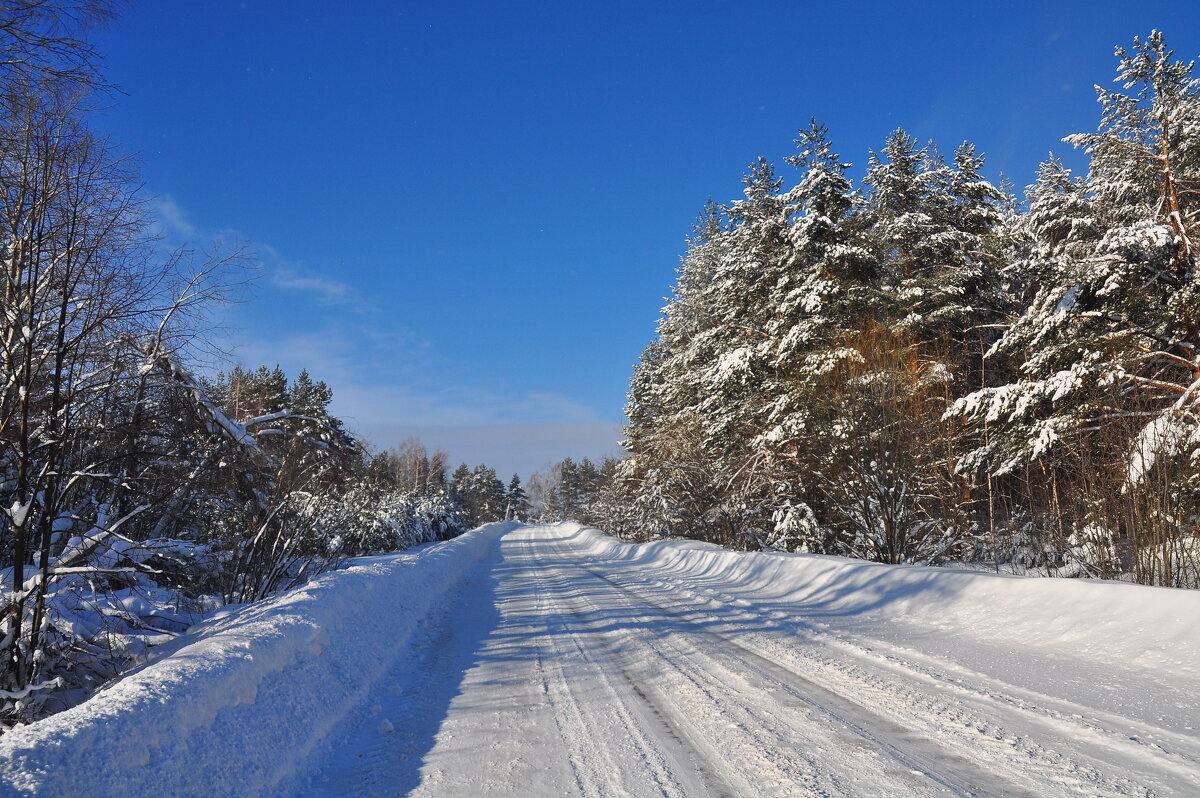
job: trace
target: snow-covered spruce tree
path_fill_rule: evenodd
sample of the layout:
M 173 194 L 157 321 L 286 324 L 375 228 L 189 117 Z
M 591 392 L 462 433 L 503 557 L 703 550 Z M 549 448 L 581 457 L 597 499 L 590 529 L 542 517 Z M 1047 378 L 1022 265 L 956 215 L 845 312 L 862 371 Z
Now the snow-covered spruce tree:
M 647 347 L 636 366 L 627 397 L 626 457 L 609 488 L 611 510 L 605 528 L 631 538 L 707 535 L 707 519 L 719 501 L 710 466 L 719 453 L 701 446 L 703 434 L 697 409 L 706 396 L 701 379 L 721 349 L 723 339 L 717 323 L 721 296 L 710 288 L 731 247 L 726 211 L 709 199 L 694 227 L 672 296 L 659 322 L 657 336 Z
M 458 465 L 450 476 L 449 485 L 449 491 L 451 496 L 461 504 L 465 504 L 465 497 L 468 490 L 471 473 L 470 467 L 465 462 Z
M 460 507 L 468 528 L 473 528 L 481 524 L 504 519 L 507 506 L 504 485 L 497 477 L 494 469 L 482 463 L 471 469 L 464 462 L 455 470 L 451 478 L 449 495 Z
M 495 469 L 484 464 L 480 464 L 472 471 L 469 492 L 472 498 L 471 504 L 474 509 L 474 515 L 471 519 L 473 526 L 488 522 L 504 519 L 507 506 L 504 485 L 497 476 Z
M 689 276 L 689 308 L 680 308 L 686 314 L 702 308 L 708 317 L 683 348 L 682 371 L 694 376 L 694 403 L 676 409 L 668 436 L 694 435 L 695 441 L 680 441 L 682 450 L 693 452 L 690 462 L 672 464 L 685 467 L 687 472 L 666 474 L 666 485 L 692 493 L 686 503 L 702 513 L 695 518 L 719 543 L 759 547 L 772 528 L 773 502 L 767 457 L 757 438 L 768 424 L 769 396 L 763 388 L 772 371 L 774 355 L 766 327 L 775 315 L 774 295 L 784 278 L 791 248 L 788 219 L 793 211 L 780 191 L 783 182 L 764 158 L 754 162 L 744 180 L 744 199 L 733 202 L 728 209 L 729 226 L 704 243 L 696 255 L 703 255 L 700 265 L 711 273 L 704 282 Z
M 652 489 L 645 478 L 653 473 L 653 465 L 667 457 L 658 436 L 664 428 L 663 420 L 668 412 L 668 400 L 664 394 L 671 386 L 671 379 L 665 368 L 670 352 L 660 339 L 663 320 L 659 320 L 659 335 L 648 344 L 635 366 L 627 394 L 625 438 L 621 443 L 628 453 L 608 489 L 612 499 L 602 525 L 609 533 L 629 539 L 641 539 L 645 529 L 657 523 L 662 513 L 653 512 L 643 519 L 634 509 L 640 498 Z
M 529 519 L 531 506 L 528 496 L 521 483 L 519 475 L 514 473 L 505 492 L 505 520 L 525 521 Z
M 886 160 L 873 153 L 865 182 L 870 187 L 869 235 L 882 263 L 882 284 L 898 293 L 898 303 L 889 311 L 922 342 L 942 348 L 956 388 L 970 390 L 982 386 L 982 354 L 989 342 L 986 334 L 1008 303 L 997 278 L 1003 261 L 1002 193 L 979 173 L 985 161 L 967 141 L 955 150 L 953 166 L 947 165 L 932 144 L 919 150 L 910 135 L 899 129 L 890 135 L 883 150 Z
M 1076 260 L 1086 258 L 1097 229 L 1084 180 L 1075 177 L 1053 156 L 1039 168 L 1037 181 L 1026 190 L 1027 210 L 1022 214 L 1009 205 L 1003 229 L 1002 258 L 994 288 L 995 323 L 982 325 L 980 340 L 991 344 L 982 348 L 986 356 L 980 360 L 980 384 L 957 388 L 964 393 L 1018 383 L 1022 379 L 1021 366 L 1029 354 L 1023 347 L 997 347 L 998 333 L 1019 323 L 1036 299 L 1039 291 Z M 960 447 L 957 470 L 982 489 L 986 501 L 984 546 L 989 558 L 1023 568 L 1045 568 L 1061 564 L 1062 545 L 1069 533 L 1064 528 L 1065 513 L 1060 494 L 1061 473 L 1053 458 L 1013 457 L 1013 446 L 1033 430 L 1018 433 L 1012 417 L 1002 424 L 984 414 L 973 417 Z M 1009 457 L 1007 467 L 996 467 L 1004 457 Z M 1027 425 L 1037 423 L 1033 415 L 1025 417 Z M 950 416 L 960 417 L 961 403 Z
M 881 153 L 871 152 L 865 181 L 870 193 L 870 233 L 878 244 L 895 288 L 914 305 L 920 304 L 923 293 L 921 286 L 924 277 L 943 261 L 943 250 L 947 243 L 944 208 L 950 199 L 937 190 L 945 183 L 946 166 L 932 146 L 921 148 L 913 137 L 901 128 L 888 135 Z
M 882 157 L 873 154 L 866 181 L 872 190 L 869 212 L 871 241 L 882 263 L 883 285 L 896 291 L 898 301 L 881 318 L 890 318 L 909 336 L 913 354 L 912 384 L 932 388 L 930 377 L 937 373 L 942 405 L 959 395 L 991 384 L 983 355 L 996 338 L 996 326 L 1012 302 L 1008 283 L 1000 278 L 1009 240 L 1002 210 L 1003 194 L 980 175 L 983 159 L 968 142 L 957 147 L 952 166 L 946 164 L 932 143 L 921 150 L 910 136 L 899 130 L 890 135 Z M 924 430 L 911 430 L 922 446 L 906 450 L 913 461 L 880 472 L 902 480 L 915 473 L 927 479 L 925 491 L 905 491 L 909 496 L 921 493 L 940 506 L 927 508 L 943 527 L 967 538 L 992 527 L 993 495 L 991 483 L 984 479 L 981 491 L 972 483 L 973 473 L 955 474 L 955 464 L 960 448 L 971 445 L 969 431 L 927 412 L 913 418 L 909 425 L 924 424 Z M 927 410 L 931 410 L 939 399 L 929 394 Z M 936 485 L 927 481 L 936 475 Z
M 968 142 L 963 142 L 955 151 L 953 168 L 948 189 L 951 203 L 948 213 L 952 236 L 945 261 L 934 275 L 931 287 L 934 293 L 934 307 L 926 316 L 932 323 L 947 323 L 951 335 L 963 348 L 972 368 L 977 368 L 991 333 L 986 333 L 1013 301 L 1006 284 L 1001 278 L 1001 270 L 1011 243 L 1007 222 L 1013 211 L 1013 200 L 980 174 L 986 159 Z M 972 387 L 982 383 L 985 377 L 968 373 L 964 375 L 965 384 Z
M 561 520 L 579 519 L 583 491 L 582 478 L 578 464 L 568 456 L 552 468 L 550 474 L 552 489 L 549 494 L 550 503 L 546 505 L 555 518 Z
M 1035 243 L 1029 268 L 1041 281 L 1029 307 L 1006 332 L 995 351 L 1021 356 L 1020 378 L 1001 386 L 982 389 L 956 402 L 954 412 L 991 425 L 989 442 L 964 459 L 964 469 L 980 464 L 1001 475 L 1033 462 L 1047 463 L 1065 536 L 1100 527 L 1124 546 L 1141 580 L 1172 584 L 1180 579 L 1179 559 L 1161 556 L 1191 534 L 1197 506 L 1192 491 L 1200 433 L 1196 412 L 1200 397 L 1200 299 L 1197 295 L 1196 240 L 1200 208 L 1200 91 L 1190 62 L 1176 62 L 1157 31 L 1128 51 L 1117 49 L 1119 92 L 1098 88 L 1103 117 L 1098 132 L 1067 137 L 1092 158 L 1087 180 L 1081 187 L 1053 163 L 1046 166 L 1031 193 L 1029 223 Z M 1169 490 L 1175 527 L 1147 541 L 1123 512 L 1102 507 L 1103 497 L 1135 497 L 1153 470 L 1176 468 Z M 1064 507 L 1057 481 L 1077 476 L 1103 480 L 1087 493 L 1096 501 L 1090 506 Z
M 759 158 L 744 179 L 744 199 L 733 202 L 728 210 L 732 228 L 722 235 L 721 255 L 710 278 L 701 288 L 701 305 L 710 311 L 709 321 L 696 337 L 708 361 L 700 376 L 701 395 L 692 409 L 700 413 L 708 444 L 722 448 L 741 447 L 762 428 L 765 408 L 760 388 L 769 364 L 762 345 L 770 338 L 764 327 L 773 316 L 772 293 L 780 282 L 790 243 L 787 235 L 789 210 L 780 192 L 783 182 L 765 159 Z M 749 461 L 754 455 L 748 451 L 740 455 Z
M 678 278 L 657 329 L 657 336 L 644 350 L 635 369 L 628 396 L 626 411 L 630 422 L 626 429 L 630 448 L 637 451 L 653 447 L 652 441 L 642 439 L 669 424 L 670 416 L 697 407 L 704 397 L 698 375 L 714 358 L 721 337 L 715 332 L 722 296 L 710 286 L 730 253 L 729 221 L 725 210 L 709 199 L 697 220 L 687 243 L 688 248 L 677 271 Z
M 825 551 L 831 542 L 812 520 L 823 513 L 817 475 L 829 475 L 847 440 L 848 429 L 836 422 L 836 405 L 826 391 L 825 378 L 844 359 L 861 360 L 861 354 L 846 344 L 853 331 L 877 312 L 879 265 L 865 245 L 858 213 L 864 205 L 845 172 L 850 166 L 832 151 L 826 129 L 813 120 L 808 128 L 800 130 L 796 142 L 801 152 L 787 160 L 803 172 L 801 182 L 784 196 L 787 208 L 799 214 L 789 229 L 789 254 L 769 297 L 770 316 L 763 323 L 764 338 L 758 345 L 760 356 L 768 365 L 762 387 L 768 410 L 754 443 L 769 456 L 772 505 L 771 545 L 797 550 Z M 806 520 L 802 527 L 794 526 L 798 517 Z

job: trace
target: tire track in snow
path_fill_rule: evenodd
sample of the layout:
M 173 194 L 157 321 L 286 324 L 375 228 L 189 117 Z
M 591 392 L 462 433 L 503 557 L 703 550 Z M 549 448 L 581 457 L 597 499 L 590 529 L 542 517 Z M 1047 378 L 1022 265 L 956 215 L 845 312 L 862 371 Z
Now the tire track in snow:
M 398 696 L 372 696 L 397 733 L 380 736 L 370 702 L 358 708 L 358 736 L 341 755 L 343 772 L 312 795 L 507 795 L 662 796 L 762 796 L 1155 794 L 1129 778 L 1115 778 L 1052 750 L 1079 751 L 1064 728 L 1042 729 L 1026 714 L 1057 723 L 1068 702 L 1054 704 L 1054 718 L 1037 706 L 1037 694 L 1007 693 L 1004 683 L 953 670 L 956 665 L 893 646 L 872 650 L 873 641 L 831 631 L 791 637 L 778 609 L 750 604 L 676 574 L 664 579 L 657 569 L 589 558 L 555 530 L 522 528 L 499 540 L 496 556 L 481 566 L 486 583 L 470 579 L 446 605 L 387 680 L 405 687 Z M 417 719 L 415 741 L 401 742 L 411 720 Z M 1096 762 L 1109 773 L 1120 773 L 1114 762 Z M 1175 764 L 1190 768 L 1186 755 Z
M 611 642 L 601 623 L 588 618 L 600 611 L 576 599 L 565 599 L 576 627 L 587 636 L 585 643 L 607 673 L 619 674 L 626 686 L 651 714 L 651 721 L 660 741 L 675 748 L 678 763 L 695 772 L 707 786 L 693 795 L 805 795 L 824 796 L 838 793 L 835 778 L 822 787 L 814 764 L 792 740 L 763 728 L 763 717 L 727 697 L 728 683 L 715 681 L 703 669 L 687 665 L 688 653 L 665 656 L 658 641 L 650 641 L 643 635 L 622 636 L 620 643 Z M 654 662 L 637 662 L 637 654 L 653 654 Z
M 664 797 L 689 795 L 686 776 L 690 770 L 699 782 L 690 794 L 729 798 L 746 794 L 745 787 L 736 789 L 705 764 L 705 759 L 683 735 L 669 723 L 659 704 L 618 661 L 610 647 L 603 646 L 603 639 L 591 634 L 586 643 L 552 607 L 564 608 L 579 624 L 580 613 L 575 601 L 563 595 L 562 583 L 552 586 L 543 566 L 537 564 L 530 568 L 547 622 L 547 632 L 551 640 L 566 638 L 570 640 L 569 654 L 573 659 L 590 664 L 616 702 L 613 706 L 648 770 L 652 781 Z M 570 719 L 567 726 L 559 725 L 565 737 L 575 743 L 571 764 L 582 795 L 626 795 L 629 786 L 613 779 L 622 769 L 605 748 L 596 746 L 595 724 L 588 722 L 584 704 L 571 687 L 577 682 L 568 676 L 562 662 L 563 648 L 558 646 L 557 666 L 552 666 L 557 678 L 548 679 L 543 662 L 538 663 L 547 695 L 560 694 L 560 699 L 552 701 L 557 708 L 556 719 Z M 605 657 L 597 659 L 587 642 L 601 642 Z M 605 759 L 605 775 L 598 775 L 596 759 Z M 591 754 L 579 749 L 584 739 Z M 637 706 L 629 707 L 629 696 L 635 697 Z
M 658 700 L 649 700 L 668 728 L 679 729 L 710 764 L 709 771 L 740 780 L 736 795 L 861 795 L 876 790 L 902 790 L 904 794 L 989 794 L 983 791 L 957 791 L 923 777 L 909 760 L 883 774 L 882 784 L 877 774 L 866 778 L 854 765 L 877 749 L 857 737 L 842 745 L 840 750 L 829 751 L 828 741 L 845 726 L 824 716 L 801 725 L 794 711 L 777 712 L 782 707 L 776 684 L 768 689 L 746 682 L 747 664 L 732 668 L 700 647 L 680 645 L 677 627 L 668 637 L 653 617 L 646 625 L 648 604 L 607 582 L 602 583 L 603 598 L 620 600 L 621 617 L 639 618 L 638 628 L 648 630 L 634 635 L 620 634 L 620 641 L 606 642 L 618 632 L 604 630 L 603 616 L 612 609 L 599 600 L 569 599 L 576 623 L 588 636 L 588 644 L 603 651 L 605 664 L 624 673 L 630 682 L 656 694 Z M 560 582 L 579 584 L 580 580 L 564 574 L 588 575 L 568 548 L 554 546 L 561 564 L 546 562 L 542 567 L 562 573 Z M 642 653 L 653 653 L 653 666 L 642 664 L 640 677 L 630 676 L 630 665 Z M 875 781 L 873 786 L 865 789 L 862 780 Z
M 856 695 L 858 705 L 870 700 L 909 721 L 922 721 L 930 735 L 944 737 L 946 731 L 958 733 L 954 743 L 969 754 L 988 752 L 996 761 L 1013 761 L 1041 793 L 1049 783 L 1065 791 L 1115 795 L 1154 795 L 1155 791 L 1133 776 L 1150 761 L 1137 755 L 1149 753 L 1158 772 L 1143 777 L 1158 784 L 1168 772 L 1176 776 L 1175 783 L 1162 785 L 1168 794 L 1191 795 L 1200 778 L 1194 755 L 1196 740 L 1151 727 L 1148 734 L 1130 734 L 1130 729 L 1146 729 L 1146 724 L 1073 704 L 1054 696 L 1046 696 L 873 638 L 861 642 L 830 631 L 811 631 L 807 648 L 785 645 L 778 635 L 745 634 L 772 651 L 749 647 L 789 671 L 816 671 L 841 686 L 834 693 Z M 761 623 L 765 616 L 717 590 L 692 587 L 672 580 L 658 585 L 722 607 L 729 625 Z M 1097 762 L 1092 754 L 1064 754 L 1046 745 L 1055 743 L 1072 751 L 1083 739 L 1110 752 L 1111 757 Z M 922 666 L 896 655 L 900 651 L 934 665 Z M 778 621 L 785 613 L 766 609 L 766 618 Z M 996 717 L 997 713 L 1020 714 L 1020 719 Z M 1004 724 L 1014 722 L 1020 733 L 1005 730 Z M 958 672 L 958 678 L 937 670 L 943 667 Z M 894 652 L 881 655 L 873 647 Z M 849 656 L 832 656 L 834 650 Z M 928 687 L 915 689 L 914 682 Z
M 1024 723 L 1040 727 L 1047 736 L 1082 741 L 1107 752 L 1106 764 L 1117 772 L 1132 773 L 1152 758 L 1162 775 L 1174 774 L 1181 785 L 1200 785 L 1200 741 L 1143 723 L 1004 682 L 975 671 L 941 662 L 933 657 L 876 640 L 869 645 L 838 637 L 823 642 L 890 673 L 889 688 L 902 695 L 909 704 L 924 703 L 926 709 L 954 715 L 962 726 L 975 728 L 979 734 L 1010 740 L 1032 758 L 1040 756 L 1050 764 L 1064 765 L 1088 777 L 1092 787 L 1106 786 L 1125 792 L 1140 792 L 1133 779 L 1109 779 L 1098 769 L 1005 733 L 993 718 L 997 715 L 1020 715 Z M 908 682 L 916 681 L 927 688 L 915 691 Z M 938 697 L 937 706 L 929 707 L 931 695 Z M 881 677 L 877 672 L 873 679 L 878 685 Z M 870 678 L 864 669 L 859 678 Z
M 706 656 L 731 660 L 739 667 L 726 669 L 743 674 L 754 673 L 762 683 L 757 688 L 768 693 L 774 692 L 782 701 L 826 715 L 847 732 L 894 760 L 914 775 L 918 774 L 945 792 L 961 796 L 1035 796 L 1036 792 L 1021 788 L 932 743 L 910 729 L 898 725 L 878 715 L 729 637 L 700 626 L 642 594 L 581 563 L 580 569 L 629 597 L 631 608 L 648 607 L 668 618 L 679 627 L 686 627 L 689 634 L 705 639 L 716 645 L 701 652 Z

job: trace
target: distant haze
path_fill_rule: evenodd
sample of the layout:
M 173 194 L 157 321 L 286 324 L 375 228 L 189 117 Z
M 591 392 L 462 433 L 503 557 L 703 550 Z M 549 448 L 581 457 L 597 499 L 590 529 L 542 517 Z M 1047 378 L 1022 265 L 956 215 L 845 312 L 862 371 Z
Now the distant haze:
M 377 450 L 387 449 L 406 439 L 417 438 L 430 450 L 441 449 L 448 453 L 452 468 L 462 461 L 472 466 L 482 462 L 495 468 L 499 477 L 506 483 L 513 473 L 518 473 L 524 483 L 532 473 L 565 457 L 599 459 L 607 455 L 619 456 L 621 452 L 622 424 L 608 422 L 562 422 L 558 423 L 526 424 L 431 426 L 390 426 L 356 431 L 371 442 Z

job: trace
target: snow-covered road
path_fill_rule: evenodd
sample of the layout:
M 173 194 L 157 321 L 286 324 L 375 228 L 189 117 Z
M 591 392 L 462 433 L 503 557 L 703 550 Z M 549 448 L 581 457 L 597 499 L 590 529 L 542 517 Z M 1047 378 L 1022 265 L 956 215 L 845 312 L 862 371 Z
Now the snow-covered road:
M 572 527 L 523 527 L 497 538 L 495 552 L 465 581 L 418 645 L 421 668 L 401 660 L 373 701 L 331 735 L 323 757 L 296 790 L 309 795 L 521 796 L 1080 795 L 1195 795 L 1200 781 L 1195 684 L 1164 684 L 1147 668 L 1116 672 L 1053 645 L 1049 651 L 1010 647 L 1005 633 L 965 636 L 863 611 L 839 611 L 828 603 L 796 604 L 786 590 L 746 589 L 682 555 L 620 559 L 596 533 Z M 1158 707 L 1130 706 L 1114 691 L 1160 702 Z
M 1024 579 L 944 569 L 884 566 L 832 557 L 736 553 L 682 540 L 630 547 L 577 524 L 540 527 L 497 525 L 403 554 L 366 559 L 287 594 L 214 620 L 181 639 L 174 653 L 129 675 L 81 706 L 0 737 L 0 795 L 51 795 L 520 796 L 1200 795 L 1200 593 L 1078 580 Z

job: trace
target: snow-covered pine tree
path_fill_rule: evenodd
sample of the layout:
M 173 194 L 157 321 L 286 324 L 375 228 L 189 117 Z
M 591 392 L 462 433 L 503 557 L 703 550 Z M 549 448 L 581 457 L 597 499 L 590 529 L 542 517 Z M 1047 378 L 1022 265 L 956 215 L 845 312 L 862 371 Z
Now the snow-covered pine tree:
M 466 508 L 469 497 L 471 470 L 464 461 L 452 472 L 449 482 L 449 490 L 452 497 Z
M 1067 137 L 1092 158 L 1086 183 L 1081 188 L 1059 166 L 1047 164 L 1031 192 L 1030 227 L 1035 241 L 1030 271 L 1042 280 L 1028 309 L 1005 333 L 996 350 L 1021 355 L 1021 378 L 999 387 L 983 389 L 957 401 L 954 412 L 992 425 L 990 442 L 964 464 L 985 461 L 994 473 L 1003 473 L 1052 454 L 1107 468 L 1107 493 L 1136 487 L 1154 467 L 1195 458 L 1200 442 L 1200 303 L 1197 295 L 1196 246 L 1200 209 L 1200 93 L 1191 62 L 1176 62 L 1157 31 L 1144 40 L 1135 39 L 1132 52 L 1117 48 L 1119 92 L 1097 87 L 1103 114 L 1098 132 Z M 1136 530 L 1113 531 L 1127 537 Z
M 505 489 L 503 483 L 498 479 L 495 469 L 485 464 L 479 464 L 473 471 L 469 482 L 475 511 L 474 525 L 505 519 L 506 510 Z
M 764 327 L 774 315 L 772 291 L 779 283 L 789 254 L 788 219 L 790 212 L 780 192 L 783 180 L 777 177 L 773 165 L 759 157 L 744 178 L 744 199 L 733 202 L 728 211 L 733 226 L 722 238 L 721 257 L 703 291 L 702 306 L 711 310 L 711 322 L 699 337 L 707 361 L 700 378 L 703 397 L 695 408 L 700 415 L 707 446 L 745 448 L 741 455 L 748 461 L 755 456 L 745 445 L 762 430 L 766 405 L 760 388 L 770 364 L 769 336 Z
M 322 381 L 313 381 L 306 369 L 302 369 L 298 376 L 287 389 L 285 396 L 285 403 L 293 412 L 303 416 L 319 418 L 327 415 L 327 409 L 333 395 L 331 389 Z
M 954 361 L 958 385 L 970 389 L 980 386 L 980 361 L 989 339 L 988 333 L 1008 304 L 999 276 L 1004 254 L 1005 234 L 1002 192 L 980 174 L 985 160 L 969 142 L 963 142 L 955 151 L 953 168 L 948 171 L 946 184 L 937 186 L 946 199 L 940 205 L 945 226 L 939 260 L 928 269 L 923 301 L 917 305 L 925 320 L 924 339 L 942 336 L 956 351 L 946 353 L 949 360 Z
M 528 519 L 531 506 L 526 492 L 522 486 L 519 475 L 514 473 L 507 488 L 505 495 L 505 503 L 506 507 L 505 520 L 524 521 Z
M 1047 452 L 1064 440 L 1104 425 L 1140 417 L 1138 440 L 1153 453 L 1169 442 L 1178 448 L 1195 446 L 1197 421 L 1192 411 L 1200 400 L 1200 304 L 1196 302 L 1195 239 L 1200 206 L 1193 189 L 1200 181 L 1200 94 L 1189 63 L 1175 62 L 1156 32 L 1129 53 L 1119 48 L 1118 82 L 1138 92 L 1132 96 L 1098 88 L 1103 114 L 1100 132 L 1067 137 L 1092 157 L 1091 170 L 1083 187 L 1056 163 L 1046 164 L 1030 194 L 1029 224 L 1035 240 L 1034 264 L 1028 269 L 1043 282 L 1027 311 L 1007 331 L 996 349 L 1027 352 L 1021 381 L 976 393 L 958 402 L 959 411 L 1005 422 L 1014 433 L 996 453 L 995 469 L 1002 472 Z M 1147 460 L 1129 453 L 1129 478 L 1138 479 Z
M 947 183 L 945 163 L 931 145 L 922 149 L 913 136 L 898 128 L 889 135 L 880 153 L 871 152 L 865 179 L 870 198 L 870 233 L 886 270 L 881 276 L 914 308 L 920 305 L 923 294 L 922 285 L 929 272 L 942 261 L 942 251 L 946 244 L 945 211 L 949 198 L 937 193 L 938 182 Z
M 769 403 L 760 439 L 778 455 L 795 458 L 802 442 L 822 433 L 812 414 L 819 412 L 817 380 L 844 357 L 857 357 L 856 353 L 842 345 L 847 334 L 876 312 L 878 266 L 864 242 L 855 214 L 862 203 L 845 171 L 851 166 L 832 150 L 825 128 L 813 120 L 809 128 L 799 131 L 799 153 L 788 161 L 803 172 L 801 183 L 786 194 L 786 204 L 800 213 L 790 231 L 789 259 L 774 285 L 768 304 L 772 311 L 763 323 L 765 339 L 759 346 L 760 355 L 770 366 L 766 392 Z
M 773 544 L 812 550 L 825 550 L 815 523 L 806 523 L 803 536 L 793 530 L 795 518 L 814 519 L 810 504 L 816 501 L 813 475 L 829 465 L 838 446 L 844 446 L 843 428 L 832 422 L 832 408 L 822 380 L 844 358 L 859 358 L 858 353 L 846 346 L 847 337 L 874 313 L 879 267 L 865 246 L 857 213 L 863 204 L 846 172 L 851 166 L 833 152 L 826 128 L 814 120 L 797 134 L 798 153 L 787 160 L 802 172 L 801 182 L 784 196 L 785 207 L 799 215 L 789 229 L 788 258 L 775 281 L 768 303 L 772 313 L 762 322 L 765 339 L 759 346 L 760 357 L 768 363 L 762 388 L 768 409 L 755 442 L 770 458 L 762 481 L 770 504 Z
M 562 520 L 571 520 L 578 519 L 583 489 L 578 465 L 573 458 L 567 457 L 560 461 L 552 471 L 556 479 L 552 506 L 556 517 Z
M 657 336 L 647 347 L 636 366 L 627 397 L 626 449 L 629 453 L 611 483 L 609 507 L 623 509 L 606 521 L 613 532 L 630 536 L 702 535 L 704 520 L 712 508 L 716 488 L 707 477 L 712 453 L 701 446 L 703 431 L 697 411 L 706 394 L 701 380 L 723 346 L 718 311 L 723 299 L 711 286 L 730 249 L 729 221 L 725 210 L 709 199 L 695 225 L 671 297 L 658 324 Z
M 695 440 L 678 441 L 678 447 L 690 451 L 687 473 L 671 473 L 671 484 L 690 493 L 687 511 L 721 541 L 741 545 L 758 545 L 771 527 L 771 491 L 766 472 L 768 461 L 758 439 L 768 422 L 770 398 L 764 386 L 773 368 L 773 348 L 766 326 L 775 315 L 774 295 L 790 260 L 789 216 L 793 213 L 781 191 L 783 183 L 770 163 L 759 157 L 744 178 L 744 198 L 729 205 L 730 228 L 708 242 L 705 250 L 713 255 L 711 280 L 697 284 L 696 306 L 709 312 L 709 323 L 690 340 L 683 370 L 692 376 L 699 400 L 674 425 L 675 436 L 695 436 Z

